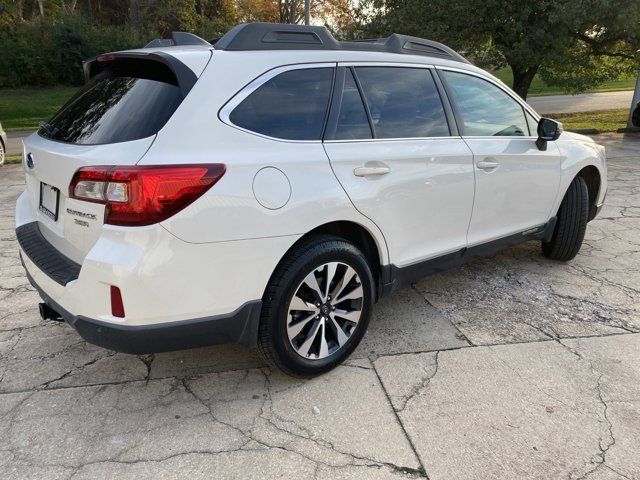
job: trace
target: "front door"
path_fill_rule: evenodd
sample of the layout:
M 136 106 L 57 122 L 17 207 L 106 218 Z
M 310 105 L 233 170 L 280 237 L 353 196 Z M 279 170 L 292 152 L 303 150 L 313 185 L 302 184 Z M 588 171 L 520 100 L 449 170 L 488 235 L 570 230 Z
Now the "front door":
M 560 182 L 560 152 L 555 142 L 549 142 L 545 152 L 536 147 L 536 119 L 514 98 L 503 89 L 483 78 L 457 71 L 439 70 L 455 109 L 463 137 L 473 153 L 476 182 L 474 207 L 468 234 L 468 246 L 474 246 L 543 225 L 549 220 Z

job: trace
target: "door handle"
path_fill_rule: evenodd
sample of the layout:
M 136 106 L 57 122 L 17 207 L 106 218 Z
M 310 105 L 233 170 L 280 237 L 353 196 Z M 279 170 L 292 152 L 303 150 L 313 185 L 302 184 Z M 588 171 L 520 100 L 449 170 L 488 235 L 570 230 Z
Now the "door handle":
M 380 166 L 378 167 L 359 167 L 354 170 L 354 175 L 360 177 L 373 176 L 377 176 L 384 175 L 390 172 L 390 168 L 386 166 Z
M 493 170 L 499 167 L 500 163 L 493 161 L 488 161 L 484 160 L 486 161 L 478 161 L 476 164 L 477 168 L 481 169 L 482 170 Z

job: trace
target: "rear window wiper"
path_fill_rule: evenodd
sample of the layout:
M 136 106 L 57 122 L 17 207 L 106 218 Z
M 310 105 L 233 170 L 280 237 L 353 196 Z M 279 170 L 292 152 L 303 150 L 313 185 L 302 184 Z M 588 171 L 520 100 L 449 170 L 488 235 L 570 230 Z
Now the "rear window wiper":
M 57 137 L 61 137 L 61 133 L 59 129 L 47 122 L 39 122 L 39 127 L 47 133 L 50 137 L 50 138 L 54 139 Z

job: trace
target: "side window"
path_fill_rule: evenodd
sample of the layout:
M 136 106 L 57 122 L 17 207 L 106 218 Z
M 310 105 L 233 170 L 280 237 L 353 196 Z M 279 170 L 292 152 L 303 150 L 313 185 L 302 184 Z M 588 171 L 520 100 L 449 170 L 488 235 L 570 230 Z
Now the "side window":
M 360 139 L 368 139 L 372 138 L 372 134 L 364 105 L 352 73 L 350 69 L 347 69 L 340 107 L 336 130 L 334 137 L 337 140 Z
M 355 72 L 362 86 L 364 96 L 371 115 L 376 138 L 442 137 L 451 135 L 449 129 L 442 101 L 430 71 L 422 68 L 386 67 L 358 67 Z
M 251 131 L 276 138 L 295 140 L 320 140 L 331 92 L 333 68 L 316 68 L 314 69 L 297 69 L 284 72 L 267 81 L 248 96 L 232 111 L 229 118 L 233 124 Z
M 528 125 L 529 127 L 530 136 L 536 136 L 537 138 L 537 130 L 538 124 L 539 122 L 527 111 L 525 111 L 526 116 Z
M 527 136 L 529 131 L 522 106 L 504 91 L 491 83 L 475 76 L 449 71 L 442 71 L 462 119 L 463 127 L 463 135 L 470 136 Z

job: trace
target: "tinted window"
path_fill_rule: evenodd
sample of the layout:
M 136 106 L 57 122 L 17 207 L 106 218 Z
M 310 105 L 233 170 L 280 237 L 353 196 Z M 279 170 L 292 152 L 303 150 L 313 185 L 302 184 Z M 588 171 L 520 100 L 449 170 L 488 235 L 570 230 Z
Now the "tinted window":
M 360 67 L 356 70 L 372 119 L 376 138 L 440 137 L 450 134 L 442 102 L 430 71 L 426 69 L 387 67 Z
M 240 103 L 230 114 L 230 121 L 238 126 L 254 132 L 277 138 L 296 140 L 320 140 L 330 95 L 333 72 L 332 68 L 319 68 L 317 69 L 301 69 L 287 71 L 267 81 Z
M 340 140 L 351 139 L 368 139 L 372 138 L 371 130 L 364 105 L 352 73 L 349 69 L 346 72 L 345 81 L 340 106 L 340 110 L 334 139 Z
M 182 100 L 182 93 L 172 77 L 166 80 L 141 78 L 126 76 L 113 76 L 105 72 L 81 89 L 55 116 L 49 123 L 49 129 L 40 129 L 40 135 L 59 141 L 80 144 L 102 144 L 124 142 L 148 137 L 155 134 L 167 122 Z
M 450 71 L 443 72 L 459 112 L 462 117 L 463 129 L 463 134 L 469 136 L 528 136 L 528 128 L 522 106 L 504 91 L 491 83 L 478 77 Z

